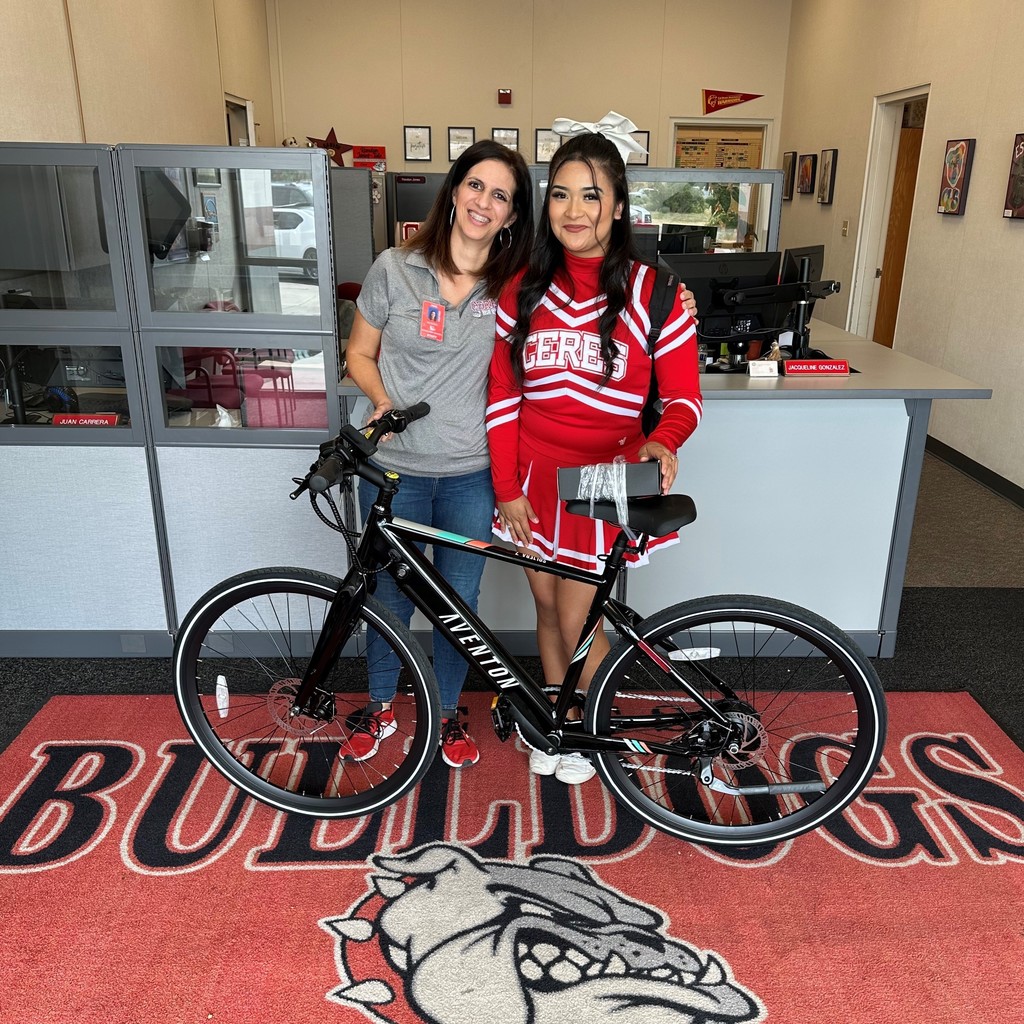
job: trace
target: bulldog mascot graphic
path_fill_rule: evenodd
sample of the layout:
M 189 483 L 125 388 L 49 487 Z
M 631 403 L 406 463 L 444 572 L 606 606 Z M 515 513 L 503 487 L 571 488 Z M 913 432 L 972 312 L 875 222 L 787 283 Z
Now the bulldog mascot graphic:
M 754 995 L 736 983 L 728 965 L 717 955 L 665 936 L 660 913 L 609 890 L 585 866 L 555 857 L 535 857 L 526 865 L 482 859 L 462 848 L 438 843 L 398 856 L 375 855 L 371 889 L 346 915 L 325 918 L 319 923 L 335 940 L 336 963 L 342 984 L 327 995 L 332 1002 L 360 1009 L 369 1020 L 386 1024 L 482 1024 L 487 1021 L 515 1024 L 750 1024 L 764 1020 L 764 1007 Z

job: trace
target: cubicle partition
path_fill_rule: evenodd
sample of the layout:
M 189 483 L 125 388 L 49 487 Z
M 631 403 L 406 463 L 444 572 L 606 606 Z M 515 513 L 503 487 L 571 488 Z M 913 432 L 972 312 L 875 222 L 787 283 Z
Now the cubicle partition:
M 241 148 L 8 144 L 0 146 L 0 466 L 4 499 L 0 504 L 7 597 L 0 605 L 0 646 L 9 655 L 169 654 L 172 631 L 195 599 L 226 574 L 245 568 L 282 563 L 344 568 L 343 547 L 331 565 L 334 537 L 288 495 L 318 444 L 340 427 L 335 301 L 326 153 L 322 151 Z

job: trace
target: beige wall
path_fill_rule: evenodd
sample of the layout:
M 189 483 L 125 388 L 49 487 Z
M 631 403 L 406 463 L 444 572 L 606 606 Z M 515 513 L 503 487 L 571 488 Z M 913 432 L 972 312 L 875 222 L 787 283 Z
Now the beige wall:
M 992 401 L 942 401 L 933 406 L 930 434 L 1018 485 L 1024 485 L 1024 286 L 1024 224 L 1001 218 L 1014 135 L 1024 130 L 1019 82 L 1019 43 L 1024 34 L 1024 10 L 995 0 L 974 0 L 969 7 L 952 0 L 794 0 L 781 149 L 807 153 L 835 147 L 840 151 L 834 204 L 820 207 L 813 196 L 797 196 L 785 205 L 782 224 L 783 245 L 826 243 L 826 275 L 843 281 L 845 292 L 819 304 L 816 314 L 842 326 L 846 323 L 865 180 L 874 97 L 927 84 L 929 98 L 894 349 L 992 387 Z M 939 215 L 936 211 L 945 141 L 966 136 L 978 139 L 966 209 L 962 218 Z M 842 220 L 850 220 L 849 237 L 841 237 Z
M 4 0 L 4 40 L 0 58 L 0 139 L 6 141 L 85 142 L 80 115 L 76 82 L 63 0 Z
M 777 165 L 781 151 L 840 150 L 834 205 L 821 207 L 806 195 L 784 205 L 783 244 L 826 243 L 828 274 L 844 282 L 844 292 L 818 305 L 820 315 L 842 326 L 846 321 L 858 234 L 874 96 L 928 84 L 928 113 L 895 348 L 993 387 L 992 402 L 939 402 L 931 415 L 933 436 L 1024 487 L 1024 340 L 1024 288 L 1020 287 L 1024 226 L 1000 217 L 1013 135 L 1023 129 L 1017 84 L 1024 11 L 994 0 L 857 0 L 733 0 L 727 12 L 702 0 L 653 0 L 632 10 L 608 0 L 376 0 L 21 0 L 5 0 L 6 31 L 0 66 L 0 140 L 224 144 L 224 91 L 254 100 L 259 144 L 275 146 L 286 136 L 321 136 L 333 126 L 342 142 L 386 145 L 391 169 L 402 169 L 402 125 L 430 124 L 435 160 L 416 169 L 446 170 L 448 125 L 472 125 L 483 138 L 496 126 L 520 128 L 520 150 L 532 160 L 534 131 L 562 115 L 594 120 L 613 107 L 651 133 L 652 165 L 670 163 L 670 121 L 699 115 L 702 87 L 764 94 L 763 98 L 726 111 L 721 116 L 763 119 L 771 131 L 767 163 Z M 959 219 L 934 213 L 944 141 L 957 136 L 978 138 L 967 213 Z M 496 105 L 498 87 L 513 89 L 512 108 Z M 850 220 L 849 237 L 841 237 L 841 221 Z
M 272 99 L 265 0 L 39 0 L 4 0 L 5 14 L 4 52 L 0 58 L 0 140 L 41 141 L 225 145 L 226 135 L 223 95 L 226 91 L 254 101 L 255 120 L 261 122 L 258 138 L 272 145 L 278 141 Z
M 669 119 L 699 115 L 702 87 L 763 94 L 763 98 L 723 113 L 774 122 L 776 140 L 781 116 L 791 0 L 734 0 L 725 22 L 743 27 L 735 39 L 757 39 L 757 45 L 743 50 L 743 43 L 710 46 L 707 41 L 719 37 L 723 18 L 716 7 L 696 0 L 652 0 L 630 12 L 617 0 L 524 0 L 514 6 L 503 0 L 380 0 L 369 6 L 359 0 L 270 0 L 280 51 L 279 95 L 284 136 L 321 137 L 333 126 L 341 142 L 387 146 L 389 170 L 404 170 L 402 125 L 428 125 L 432 127 L 433 161 L 411 165 L 420 170 L 448 170 L 447 127 L 472 125 L 481 139 L 495 127 L 519 128 L 521 152 L 533 161 L 535 128 L 549 127 L 556 115 L 594 121 L 614 108 L 651 133 L 652 165 L 666 165 L 670 151 Z M 497 88 L 513 89 L 512 107 L 497 105 Z

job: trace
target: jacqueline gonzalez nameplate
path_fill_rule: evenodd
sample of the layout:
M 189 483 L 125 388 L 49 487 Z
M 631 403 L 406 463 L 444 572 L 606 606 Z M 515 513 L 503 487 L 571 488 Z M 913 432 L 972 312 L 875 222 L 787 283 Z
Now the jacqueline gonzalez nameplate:
M 783 373 L 787 376 L 850 376 L 850 365 L 848 360 L 842 359 L 795 360 L 783 360 Z

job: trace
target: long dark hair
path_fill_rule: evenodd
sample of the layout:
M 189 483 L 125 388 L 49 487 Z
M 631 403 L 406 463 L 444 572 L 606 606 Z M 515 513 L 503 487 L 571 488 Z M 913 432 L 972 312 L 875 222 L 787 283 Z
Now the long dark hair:
M 605 371 L 600 384 L 609 381 L 617 352 L 611 337 L 619 315 L 625 307 L 631 262 L 640 258 L 633 239 L 625 164 L 614 144 L 599 134 L 587 133 L 568 139 L 559 147 L 551 161 L 542 213 L 542 226 L 518 295 L 517 322 L 510 336 L 513 367 L 518 379 L 522 380 L 522 353 L 528 334 L 532 314 L 557 274 L 565 265 L 565 251 L 551 229 L 548 213 L 551 188 L 562 166 L 570 162 L 581 162 L 589 166 L 596 188 L 596 169 L 600 168 L 612 183 L 614 194 L 601 200 L 623 205 L 621 217 L 612 221 L 612 230 L 599 275 L 599 288 L 607 297 L 606 309 L 598 321 Z
M 494 239 L 487 259 L 480 272 L 489 297 L 496 298 L 505 284 L 526 262 L 533 245 L 534 232 L 531 178 L 525 160 L 519 153 L 486 138 L 470 146 L 455 161 L 438 192 L 430 211 L 418 231 L 403 243 L 403 247 L 420 252 L 435 270 L 453 276 L 460 272 L 451 255 L 451 220 L 453 208 L 453 194 L 476 164 L 486 160 L 497 160 L 510 168 L 515 182 L 512 206 L 517 216 L 511 227 L 511 244 L 502 246 L 503 229 Z

